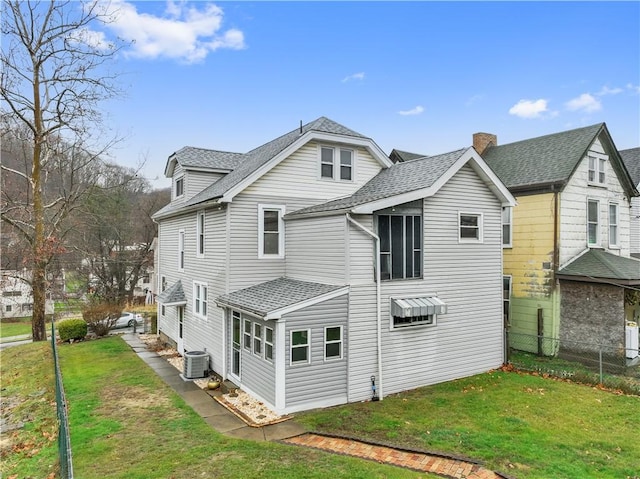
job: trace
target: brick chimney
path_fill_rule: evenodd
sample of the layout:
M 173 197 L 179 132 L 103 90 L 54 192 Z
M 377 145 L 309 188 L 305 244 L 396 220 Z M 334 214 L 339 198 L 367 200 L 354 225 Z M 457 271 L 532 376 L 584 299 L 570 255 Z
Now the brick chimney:
M 487 133 L 483 133 L 479 132 L 473 134 L 473 146 L 478 153 L 482 155 L 486 148 L 490 146 L 497 146 L 497 136 L 493 134 Z

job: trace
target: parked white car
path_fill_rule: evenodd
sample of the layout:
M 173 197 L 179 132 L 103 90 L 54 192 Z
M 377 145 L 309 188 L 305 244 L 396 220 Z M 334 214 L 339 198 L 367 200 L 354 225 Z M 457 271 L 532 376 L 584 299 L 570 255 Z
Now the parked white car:
M 135 322 L 138 326 L 142 326 L 144 321 L 142 315 L 137 313 L 129 312 L 123 312 L 121 316 L 117 320 L 114 326 L 116 328 L 133 327 Z

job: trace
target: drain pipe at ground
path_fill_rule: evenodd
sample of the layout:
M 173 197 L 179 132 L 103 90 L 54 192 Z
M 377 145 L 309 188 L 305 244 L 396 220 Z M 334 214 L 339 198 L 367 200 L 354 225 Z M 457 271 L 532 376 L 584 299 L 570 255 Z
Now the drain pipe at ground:
M 381 277 L 380 270 L 380 238 L 375 233 L 356 221 L 347 212 L 346 219 L 375 240 L 375 259 L 376 281 L 376 305 L 377 327 L 378 378 L 377 395 L 379 400 L 383 400 L 383 387 L 382 364 L 382 351 L 381 328 L 381 294 L 380 281 Z

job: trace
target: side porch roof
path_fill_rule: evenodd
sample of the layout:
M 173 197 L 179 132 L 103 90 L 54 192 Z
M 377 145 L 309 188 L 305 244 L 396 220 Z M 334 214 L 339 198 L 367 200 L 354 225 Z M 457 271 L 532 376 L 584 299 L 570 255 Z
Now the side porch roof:
M 589 249 L 566 265 L 559 270 L 556 276 L 560 279 L 588 282 L 613 283 L 623 286 L 640 285 L 640 260 L 632 258 L 618 256 L 602 250 L 594 249 Z
M 181 306 L 187 303 L 181 280 L 178 280 L 172 285 L 164 291 L 160 293 L 157 297 L 157 301 L 167 306 Z
M 277 279 L 262 283 L 227 294 L 218 297 L 215 301 L 218 306 L 231 308 L 255 315 L 263 319 L 280 319 L 283 315 L 349 293 L 349 287 L 342 285 L 333 285 L 310 282 L 281 277 Z

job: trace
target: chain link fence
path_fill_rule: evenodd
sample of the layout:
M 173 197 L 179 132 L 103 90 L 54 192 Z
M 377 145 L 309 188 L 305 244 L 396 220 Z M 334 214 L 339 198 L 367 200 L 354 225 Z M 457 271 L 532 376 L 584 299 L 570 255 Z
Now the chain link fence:
M 588 384 L 601 385 L 622 390 L 627 393 L 640 394 L 640 359 L 634 350 L 604 344 L 563 340 L 549 337 L 519 333 L 507 332 L 507 362 L 517 368 L 557 377 L 570 379 Z
M 58 431 L 58 442 L 60 469 L 60 476 L 64 479 L 73 479 L 72 453 L 71 448 L 69 426 L 67 405 L 60 368 L 56 340 L 55 322 L 52 322 L 52 328 L 51 341 L 53 353 L 56 390 L 56 395 L 57 417 L 59 426 Z

